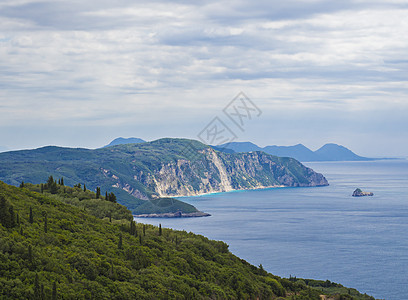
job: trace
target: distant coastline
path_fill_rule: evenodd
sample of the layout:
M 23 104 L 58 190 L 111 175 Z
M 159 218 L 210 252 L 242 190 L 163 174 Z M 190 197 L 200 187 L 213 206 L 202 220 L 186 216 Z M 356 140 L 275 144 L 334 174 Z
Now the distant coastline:
M 303 162 L 311 162 L 342 161 L 363 161 L 386 160 L 392 160 L 399 159 L 401 158 L 387 157 L 366 157 L 358 155 L 349 149 L 341 145 L 330 143 L 326 144 L 317 150 L 313 151 L 302 144 L 299 144 L 291 146 L 277 146 L 277 145 L 262 147 L 250 142 L 233 142 L 216 146 L 212 146 L 215 150 L 230 153 L 235 153 L 257 151 L 262 151 L 266 153 L 280 157 L 291 157 Z

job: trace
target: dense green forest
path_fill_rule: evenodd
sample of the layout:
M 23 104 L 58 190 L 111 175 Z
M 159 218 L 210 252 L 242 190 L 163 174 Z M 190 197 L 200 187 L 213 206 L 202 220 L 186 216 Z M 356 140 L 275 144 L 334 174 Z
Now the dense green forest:
M 331 297 L 331 299 L 374 299 L 328 281 L 318 281 L 293 278 L 286 279 L 275 276 L 258 267 L 253 266 L 230 253 L 226 244 L 220 241 L 212 241 L 202 236 L 191 233 L 136 223 L 129 218 L 130 212 L 124 207 L 110 211 L 124 211 L 113 218 L 90 211 L 99 206 L 120 205 L 102 198 L 96 199 L 96 194 L 88 191 L 83 186 L 67 187 L 59 182 L 52 188 L 50 179 L 46 186 L 22 184 L 20 188 L 0 183 L 0 299 L 271 299 L 320 299 L 320 295 L 326 293 L 343 293 Z M 98 205 L 87 206 L 80 203 L 93 199 Z

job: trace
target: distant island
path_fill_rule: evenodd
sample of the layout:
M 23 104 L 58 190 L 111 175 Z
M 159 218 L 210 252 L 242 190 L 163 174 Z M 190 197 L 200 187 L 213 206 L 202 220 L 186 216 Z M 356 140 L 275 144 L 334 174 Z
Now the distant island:
M 79 182 L 94 192 L 98 186 L 109 193 L 113 192 L 117 197 L 117 201 L 131 210 L 134 215 L 150 215 L 156 217 L 160 215 L 179 217 L 204 215 L 193 206 L 171 197 L 192 196 L 220 192 L 266 188 L 282 186 L 291 187 L 308 187 L 329 185 L 326 178 L 293 158 L 273 156 L 262 151 L 255 151 L 248 153 L 227 153 L 215 150 L 209 146 L 195 140 L 166 138 L 150 142 L 130 143 L 132 140 L 122 138 L 114 142 L 120 144 L 93 150 L 77 148 L 67 148 L 52 146 L 31 150 L 15 151 L 0 153 L 0 180 L 18 187 L 22 181 L 36 184 L 46 181 L 51 174 L 55 178 L 64 178 L 65 184 L 73 186 Z
M 352 196 L 355 197 L 369 196 L 373 196 L 374 194 L 371 192 L 365 192 L 363 191 L 359 188 L 358 188 L 353 192 Z
M 376 160 L 373 158 L 369 158 L 360 156 L 343 146 L 332 143 L 326 144 L 314 152 L 302 144 L 298 144 L 293 146 L 272 146 L 260 147 L 250 142 L 232 142 L 222 145 L 214 146 L 214 149 L 221 151 L 230 152 L 231 150 L 237 153 L 255 151 L 262 151 L 269 154 L 281 157 L 291 157 L 303 162 L 324 161 L 367 161 Z

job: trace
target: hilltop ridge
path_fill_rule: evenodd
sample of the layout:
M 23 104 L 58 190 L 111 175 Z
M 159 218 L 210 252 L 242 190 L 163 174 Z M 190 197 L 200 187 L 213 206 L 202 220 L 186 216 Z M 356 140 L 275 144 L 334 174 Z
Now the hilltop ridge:
M 269 154 L 281 157 L 292 157 L 300 161 L 306 162 L 317 161 L 369 161 L 375 159 L 360 156 L 343 146 L 332 143 L 326 144 L 314 152 L 302 144 L 298 144 L 293 146 L 272 146 L 260 147 L 255 144 L 248 142 L 232 142 L 217 146 L 218 149 L 227 149 L 236 152 L 263 151 Z
M 126 138 L 120 137 L 115 139 L 105 146 L 103 148 L 117 145 L 126 144 L 131 144 L 142 143 L 146 142 L 145 140 L 138 138 L 130 137 L 132 138 Z

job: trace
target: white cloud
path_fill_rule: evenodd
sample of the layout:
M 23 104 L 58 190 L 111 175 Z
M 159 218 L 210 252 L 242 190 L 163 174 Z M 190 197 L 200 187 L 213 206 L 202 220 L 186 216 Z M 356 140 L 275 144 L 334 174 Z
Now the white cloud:
M 140 126 L 165 120 L 170 123 L 197 121 L 197 125 L 187 125 L 198 130 L 209 117 L 221 110 L 231 97 L 240 90 L 244 90 L 259 102 L 260 107 L 281 112 L 320 111 L 329 110 L 340 113 L 382 111 L 384 105 L 402 111 L 408 111 L 407 94 L 408 42 L 404 37 L 408 30 L 407 9 L 405 1 L 344 1 L 340 3 L 325 1 L 260 1 L 256 3 L 218 1 L 208 2 L 120 1 L 115 4 L 108 1 L 61 1 L 3 1 L 0 6 L 0 126 L 55 122 L 59 120 L 68 127 L 74 123 L 83 126 L 114 126 L 120 131 L 129 125 Z M 14 145 L 24 145 L 21 140 Z

